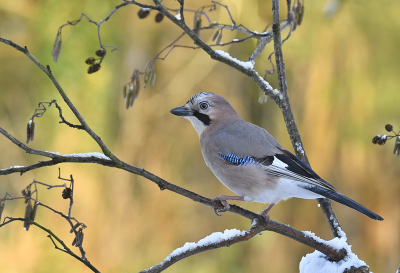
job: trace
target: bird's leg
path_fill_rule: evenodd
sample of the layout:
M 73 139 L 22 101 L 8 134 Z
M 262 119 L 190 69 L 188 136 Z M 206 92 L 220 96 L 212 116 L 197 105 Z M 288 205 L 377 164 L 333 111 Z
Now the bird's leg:
M 228 210 L 229 210 L 230 206 L 226 200 L 231 200 L 244 201 L 244 197 L 240 196 L 232 196 L 220 195 L 222 196 L 215 197 L 212 199 L 213 201 L 217 200 L 221 202 L 224 207 L 224 209 L 219 209 L 214 207 L 213 209 L 215 213 L 219 216 L 222 216 L 218 213 L 220 212 L 224 212 Z
M 268 214 L 271 209 L 274 205 L 274 203 L 271 203 L 266 209 L 261 212 L 261 214 L 267 221 L 271 218 L 270 217 Z

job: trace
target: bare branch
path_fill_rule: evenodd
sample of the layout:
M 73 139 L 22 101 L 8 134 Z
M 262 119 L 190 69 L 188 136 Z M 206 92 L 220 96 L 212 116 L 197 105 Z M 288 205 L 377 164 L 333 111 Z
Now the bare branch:
M 272 27 L 274 35 L 274 47 L 276 64 L 279 84 L 279 88 L 283 96 L 282 100 L 278 104 L 283 114 L 292 145 L 297 157 L 307 164 L 310 165 L 303 146 L 300 135 L 298 131 L 289 101 L 285 70 L 285 64 L 284 66 L 280 30 L 279 7 L 279 0 L 273 0 L 272 4 L 273 14 L 273 23 Z M 331 205 L 331 201 L 327 198 L 322 199 L 317 199 L 329 225 L 335 237 L 340 237 L 339 229 L 340 225 L 339 221 Z
M 100 32 L 101 25 L 105 22 L 108 21 L 117 10 L 128 5 L 134 4 L 143 8 L 153 9 L 157 9 L 153 6 L 144 4 L 134 1 L 128 1 L 124 0 L 124 3 L 121 4 L 117 6 L 104 18 L 98 22 L 97 22 L 93 20 L 88 16 L 84 13 L 82 13 L 79 19 L 73 21 L 69 21 L 58 28 L 57 36 L 61 36 L 61 32 L 63 27 L 70 25 L 73 26 L 79 23 L 83 18 L 84 17 L 91 23 L 95 24 L 97 27 L 98 38 L 99 42 L 100 48 L 109 47 L 113 49 L 111 51 L 117 50 L 118 48 L 113 46 L 105 45 L 102 44 L 102 42 Z M 57 61 L 58 57 L 54 59 Z M 57 43 L 57 38 L 56 41 Z
M 83 236 L 82 230 L 87 227 L 82 223 L 78 222 L 75 218 L 71 217 L 73 202 L 74 179 L 71 174 L 70 179 L 60 178 L 60 170 L 59 168 L 59 179 L 66 180 L 71 182 L 71 188 L 66 188 L 65 182 L 63 185 L 58 185 L 54 186 L 34 180 L 32 183 L 28 184 L 22 192 L 23 197 L 12 198 L 10 194 L 6 194 L 5 198 L 0 199 L 0 201 L 3 205 L 5 201 L 20 199 L 24 199 L 27 204 L 26 208 L 24 225 L 24 229 L 28 230 L 30 225 L 30 221 L 34 221 L 35 216 L 36 212 L 37 206 L 41 206 L 46 208 L 66 219 L 69 224 L 71 228 L 71 232 L 74 232 L 76 245 L 80 250 L 82 257 L 86 261 L 85 252 L 82 246 Z M 38 201 L 38 191 L 35 184 L 39 184 L 47 186 L 49 190 L 54 187 L 64 187 L 63 195 L 62 195 L 64 199 L 70 198 L 70 201 L 68 215 L 64 215 L 64 214 Z M 31 187 L 33 185 L 35 186 L 35 190 L 31 192 Z M 36 199 L 32 197 L 33 193 L 36 193 Z M 34 201 L 34 206 L 32 210 L 32 208 L 31 201 Z M 71 220 L 74 220 L 78 224 L 74 225 Z M 75 229 L 79 226 L 79 230 Z M 9 198 L 6 196 L 9 195 Z
M 259 76 L 257 72 L 253 69 L 249 69 L 241 65 L 236 62 L 231 58 L 227 58 L 222 56 L 218 54 L 208 45 L 204 42 L 185 24 L 176 18 L 164 8 L 158 0 L 153 0 L 158 10 L 161 12 L 169 19 L 187 33 L 189 37 L 213 59 L 221 62 L 226 64 L 242 73 L 247 76 L 257 84 L 270 98 L 279 103 L 280 99 L 280 95 L 278 91 L 274 90 L 263 78 Z
M 0 36 L 0 42 L 11 46 L 22 52 L 30 58 L 51 80 L 66 103 L 82 125 L 82 129 L 86 131 L 97 143 L 101 148 L 104 154 L 112 160 L 116 162 L 120 162 L 120 160 L 116 157 L 111 152 L 104 143 L 99 136 L 93 132 L 76 108 L 72 103 L 52 73 L 50 66 L 45 67 L 30 53 L 26 47 L 24 48 L 7 39 L 1 38 Z M 52 156 L 44 155 L 53 158 Z M 4 133 L 1 130 L 0 133 Z
M 32 183 L 28 185 L 28 186 L 32 184 L 39 184 L 47 187 L 47 189 L 50 189 L 58 187 L 62 187 L 66 188 L 66 184 L 65 183 L 61 185 L 53 185 L 47 184 L 39 181 L 38 182 L 35 178 Z
M 83 125 L 75 125 L 66 121 L 62 114 L 62 110 L 60 106 L 59 106 L 56 101 L 55 104 L 56 107 L 59 111 L 59 115 L 61 119 L 62 120 L 58 123 L 64 123 L 68 125 L 69 127 L 79 129 L 84 129 Z
M 51 158 L 55 158 L 60 155 L 57 153 L 51 152 L 47 152 L 31 148 L 27 146 L 23 143 L 21 142 L 10 134 L 7 131 L 0 127 L 0 133 L 2 134 L 12 142 L 19 147 L 29 154 L 34 154 L 43 156 Z
M 94 163 L 106 166 L 112 167 L 116 167 L 116 164 L 109 160 L 96 156 L 77 156 L 62 155 L 47 161 L 40 161 L 34 164 L 26 166 L 14 166 L 4 169 L 0 169 L 0 175 L 6 175 L 14 173 L 20 173 L 21 175 L 26 172 L 43 167 L 52 166 L 62 163 L 68 163 L 66 162 L 75 163 Z
M 65 251 L 64 251 L 84 264 L 94 272 L 100 272 L 86 259 L 81 258 L 78 256 L 68 248 L 64 242 L 60 239 L 50 230 L 31 220 L 29 220 L 29 224 L 34 225 L 46 232 L 59 243 L 62 245 Z M 12 222 L 17 221 L 26 221 L 26 219 L 24 218 L 14 218 L 6 217 L 3 222 L 4 223 L 0 224 L 0 228 Z M 56 249 L 63 250 L 56 246 L 53 240 L 52 240 L 54 245 Z M 6 219 L 10 219 L 7 222 Z
M 49 238 L 50 238 L 50 239 L 57 250 L 59 250 L 63 252 L 68 253 L 66 250 L 59 248 L 53 239 L 51 235 L 46 236 Z
M 45 166 L 55 165 L 61 163 L 66 162 L 95 163 L 111 167 L 119 168 L 124 170 L 141 176 L 157 184 L 160 189 L 162 190 L 166 189 L 205 205 L 222 209 L 223 207 L 219 201 L 215 201 L 170 183 L 163 179 L 141 168 L 136 167 L 123 162 L 121 166 L 112 161 L 99 156 L 83 156 L 86 154 L 80 155 L 82 156 L 61 155 L 52 160 L 35 164 L 35 168 L 43 167 L 44 166 L 39 164 L 46 164 Z M 265 230 L 274 231 L 311 247 L 323 253 L 332 259 L 339 260 L 344 257 L 335 250 L 323 244 L 305 236 L 302 232 L 277 222 L 270 220 Z M 235 205 L 231 205 L 229 211 L 235 213 L 251 220 L 255 220 L 262 221 L 264 218 L 260 215 Z M 0 170 L 0 175 L 18 172 L 26 172 L 28 167 L 16 167 L 14 168 L 9 168 L 4 170 Z M 39 202 L 39 205 L 44 206 L 49 209 L 67 219 L 68 217 Z
M 213 6 L 215 5 L 206 5 L 208 6 L 204 6 L 200 8 L 200 10 L 183 9 L 184 12 L 191 12 L 200 14 L 206 17 L 207 20 L 209 24 L 213 24 L 212 23 L 207 13 L 202 10 L 207 7 Z M 177 13 L 181 11 L 180 7 L 179 9 L 175 9 L 167 8 L 168 11 L 172 11 Z

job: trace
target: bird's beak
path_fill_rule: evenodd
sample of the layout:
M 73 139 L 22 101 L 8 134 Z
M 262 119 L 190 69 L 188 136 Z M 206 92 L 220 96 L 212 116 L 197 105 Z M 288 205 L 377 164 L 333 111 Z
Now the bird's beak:
M 193 114 L 192 110 L 185 109 L 184 107 L 179 107 L 172 109 L 170 112 L 175 115 L 177 116 L 181 116 L 183 117 L 188 116 L 192 116 Z

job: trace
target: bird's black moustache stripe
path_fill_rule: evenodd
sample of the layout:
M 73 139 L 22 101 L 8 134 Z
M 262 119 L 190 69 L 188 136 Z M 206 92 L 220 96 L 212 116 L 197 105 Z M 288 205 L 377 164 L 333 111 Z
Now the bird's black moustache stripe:
M 208 115 L 200 113 L 197 111 L 193 111 L 193 116 L 194 116 L 202 122 L 206 126 L 210 125 L 211 121 L 210 117 Z

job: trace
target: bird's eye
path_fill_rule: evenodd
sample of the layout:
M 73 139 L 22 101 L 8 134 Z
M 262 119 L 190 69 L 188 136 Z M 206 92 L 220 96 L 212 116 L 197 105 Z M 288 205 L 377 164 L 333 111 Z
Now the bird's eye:
M 199 106 L 201 110 L 206 110 L 209 106 L 210 105 L 206 102 L 200 102 Z

